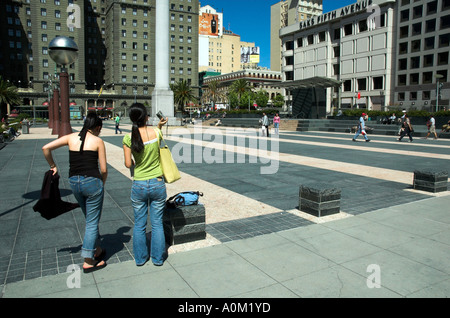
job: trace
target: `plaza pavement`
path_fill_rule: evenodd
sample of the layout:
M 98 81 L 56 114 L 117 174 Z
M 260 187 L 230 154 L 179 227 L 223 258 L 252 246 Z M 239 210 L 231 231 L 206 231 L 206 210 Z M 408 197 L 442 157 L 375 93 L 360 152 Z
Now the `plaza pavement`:
M 183 191 L 202 191 L 201 203 L 205 205 L 207 238 L 202 241 L 169 247 L 169 259 L 160 268 L 149 263 L 142 267 L 135 267 L 132 250 L 133 213 L 130 200 L 131 174 L 124 166 L 121 144 L 123 135 L 115 135 L 113 122 L 106 122 L 101 135 L 106 144 L 109 173 L 100 228 L 103 246 L 107 249 L 107 268 L 90 274 L 69 271 L 68 266 L 81 266 L 82 260 L 79 255 L 84 231 L 84 218 L 79 208 L 48 222 L 32 209 L 39 197 L 43 177 L 48 167 L 41 150 L 44 144 L 55 138 L 47 127 L 31 127 L 30 134 L 23 134 L 0 150 L 0 179 L 2 183 L 0 194 L 0 296 L 4 298 L 40 297 L 91 298 L 129 297 L 180 298 L 180 305 L 187 298 L 255 298 L 440 297 L 450 297 L 450 191 L 434 194 L 412 189 L 413 172 L 417 169 L 434 168 L 448 170 L 450 155 L 450 140 L 416 140 L 412 143 L 398 142 L 394 136 L 371 136 L 371 143 L 352 143 L 350 134 L 332 133 L 281 131 L 279 139 L 273 136 L 269 139 L 251 134 L 238 141 L 244 132 L 237 129 L 163 128 L 167 143 L 187 160 L 178 164 L 183 179 L 167 186 L 168 196 Z M 327 183 L 342 190 L 341 213 L 332 216 L 317 218 L 298 210 L 299 185 L 312 182 Z M 53 153 L 61 175 L 59 185 L 64 201 L 76 202 L 67 183 L 68 169 L 68 149 L 59 149 Z M 223 147 L 221 140 L 233 143 L 233 147 Z M 124 133 L 130 132 L 130 124 L 121 126 Z M 80 129 L 80 125 L 73 124 L 74 130 Z M 261 174 L 271 169 L 274 174 Z

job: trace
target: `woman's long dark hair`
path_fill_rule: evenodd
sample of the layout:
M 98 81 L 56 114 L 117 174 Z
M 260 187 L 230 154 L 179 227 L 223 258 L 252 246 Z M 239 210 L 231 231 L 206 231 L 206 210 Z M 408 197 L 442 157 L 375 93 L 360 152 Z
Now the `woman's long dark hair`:
M 94 129 L 98 127 L 102 127 L 103 123 L 102 121 L 96 113 L 92 112 L 91 112 L 87 114 L 83 127 L 78 136 L 80 136 L 80 140 L 82 141 L 80 148 L 80 152 L 83 152 L 84 145 L 87 132 Z
M 139 153 L 143 151 L 144 147 L 143 141 L 139 132 L 139 128 L 145 126 L 147 122 L 147 109 L 143 104 L 139 103 L 134 103 L 130 108 L 129 116 L 132 123 L 131 147 L 132 151 Z

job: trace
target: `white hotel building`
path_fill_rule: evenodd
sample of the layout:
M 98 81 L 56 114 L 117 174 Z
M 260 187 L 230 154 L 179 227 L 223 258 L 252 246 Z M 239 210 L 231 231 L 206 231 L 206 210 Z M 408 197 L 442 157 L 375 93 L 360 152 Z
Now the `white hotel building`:
M 436 104 L 436 73 L 444 84 L 439 106 L 447 104 L 445 91 L 448 87 L 448 44 L 445 40 L 449 33 L 448 22 L 450 11 L 449 0 L 364 0 L 359 2 L 281 29 L 280 36 L 283 46 L 283 85 L 290 94 L 293 115 L 302 118 L 320 118 L 339 108 L 365 108 L 376 110 L 386 110 L 391 107 L 411 108 L 422 109 Z M 424 53 L 425 38 L 436 37 L 435 44 Z M 435 21 L 434 29 L 426 30 L 429 19 Z M 418 24 L 423 25 L 423 32 L 414 31 Z M 424 56 L 434 54 L 434 58 Z

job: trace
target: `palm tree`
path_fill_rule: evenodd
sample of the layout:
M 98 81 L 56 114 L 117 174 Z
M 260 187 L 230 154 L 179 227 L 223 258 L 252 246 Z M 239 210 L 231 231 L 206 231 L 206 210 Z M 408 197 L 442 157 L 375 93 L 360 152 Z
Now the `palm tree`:
M 181 111 L 184 111 L 184 107 L 185 107 L 187 103 L 196 101 L 196 97 L 193 95 L 193 91 L 189 83 L 185 80 L 181 79 L 178 83 L 172 84 L 171 83 L 171 88 L 174 94 L 174 101 L 175 103 Z
M 216 101 L 225 98 L 226 96 L 220 89 L 220 82 L 216 80 L 215 80 L 208 83 L 208 89 L 206 94 L 205 95 L 205 99 L 209 99 L 208 100 L 213 102 L 214 106 L 216 102 Z
M 239 101 L 239 103 L 241 99 L 241 95 L 246 92 L 252 91 L 250 84 L 247 80 L 243 79 L 239 79 L 235 81 L 234 81 L 232 85 L 231 86 L 231 91 L 237 93 L 238 95 Z
M 3 115 L 7 111 L 3 108 L 8 104 L 12 105 L 21 103 L 20 102 L 20 98 L 18 94 L 18 88 L 8 82 L 3 80 L 1 76 L 0 77 L 0 111 Z

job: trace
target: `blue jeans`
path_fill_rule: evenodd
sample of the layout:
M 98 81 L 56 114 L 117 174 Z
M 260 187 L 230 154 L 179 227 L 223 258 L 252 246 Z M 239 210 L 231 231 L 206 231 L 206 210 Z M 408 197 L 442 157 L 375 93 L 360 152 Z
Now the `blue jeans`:
M 165 238 L 163 224 L 163 214 L 165 210 L 166 188 L 164 178 L 156 178 L 143 181 L 133 181 L 131 192 L 131 199 L 134 212 L 135 221 L 133 235 L 133 247 L 136 265 L 143 265 L 149 258 L 149 246 L 146 235 L 146 230 L 149 207 L 150 209 L 151 235 L 151 243 L 150 256 L 154 265 L 162 265 L 167 256 L 165 245 Z
M 279 123 L 274 123 L 275 133 L 276 134 L 280 133 L 279 132 Z
M 115 133 L 116 135 L 119 130 L 122 135 L 122 132 L 120 128 L 119 129 L 119 124 L 116 124 L 115 127 Z
M 360 127 L 359 127 L 354 137 L 353 138 L 355 141 L 359 135 L 360 135 L 362 131 Z M 364 136 L 365 140 L 368 140 L 367 134 L 362 135 Z
M 99 246 L 99 223 L 103 206 L 104 194 L 104 188 L 103 181 L 97 178 L 80 176 L 74 176 L 69 179 L 69 183 L 74 195 L 80 206 L 86 218 L 86 225 L 84 238 L 81 253 L 82 258 L 94 258 L 95 249 Z

